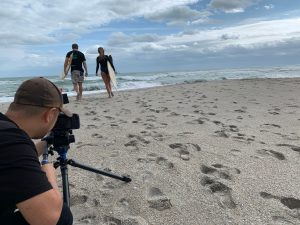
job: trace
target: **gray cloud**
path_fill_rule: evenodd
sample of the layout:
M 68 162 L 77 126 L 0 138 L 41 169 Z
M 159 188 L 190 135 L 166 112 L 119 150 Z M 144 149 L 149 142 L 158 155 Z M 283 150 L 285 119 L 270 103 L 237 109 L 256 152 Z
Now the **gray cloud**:
M 268 4 L 270 5 L 265 5 L 264 8 L 268 10 L 269 10 L 274 8 L 274 5 L 272 4 Z
M 221 34 L 221 39 L 224 40 L 231 40 L 229 39 L 237 40 L 239 37 L 237 35 L 223 34 L 222 36 Z
M 212 9 L 221 10 L 228 13 L 235 13 L 244 12 L 245 9 L 250 6 L 254 4 L 260 0 L 211 0 L 210 4 L 209 5 Z
M 204 11 L 200 12 L 196 10 L 194 10 L 186 6 L 176 6 L 178 7 L 169 8 L 163 11 L 153 13 L 153 14 L 146 15 L 145 18 L 153 21 L 160 22 L 165 22 L 170 25 L 185 25 L 189 23 L 197 22 L 201 21 L 201 23 L 207 21 L 209 16 L 211 15 L 209 11 Z
M 116 32 L 112 34 L 109 41 L 108 40 L 108 45 L 113 46 L 123 46 L 123 47 L 138 43 L 146 43 L 157 42 L 163 39 L 164 38 L 155 34 L 151 34 L 135 35 L 127 35 L 121 32 Z

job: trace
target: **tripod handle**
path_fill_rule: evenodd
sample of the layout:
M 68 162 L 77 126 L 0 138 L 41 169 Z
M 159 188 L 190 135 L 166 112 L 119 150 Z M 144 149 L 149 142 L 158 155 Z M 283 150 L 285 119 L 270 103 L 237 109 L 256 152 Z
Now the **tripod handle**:
M 112 173 L 97 169 L 91 167 L 78 163 L 71 159 L 69 159 L 68 162 L 69 165 L 83 169 L 106 176 L 123 181 L 127 183 L 132 181 L 133 180 L 129 177 L 116 175 L 117 174 Z

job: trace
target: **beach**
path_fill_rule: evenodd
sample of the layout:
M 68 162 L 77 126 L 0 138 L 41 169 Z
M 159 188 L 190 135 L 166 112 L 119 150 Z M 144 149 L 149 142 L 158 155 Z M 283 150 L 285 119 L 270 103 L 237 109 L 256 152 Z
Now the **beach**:
M 106 93 L 84 96 L 81 101 L 75 101 L 74 97 L 70 97 L 70 103 L 65 106 L 79 115 L 81 127 L 73 131 L 75 142 L 70 144 L 68 158 L 97 169 L 132 178 L 129 183 L 74 167 L 68 166 L 71 201 L 71 207 L 74 217 L 74 224 L 125 225 L 246 225 L 254 224 L 259 225 L 300 224 L 300 78 L 285 78 L 283 79 L 250 79 L 207 81 L 115 92 L 115 97 L 109 99 Z M 8 103 L 1 103 L 1 111 L 5 112 Z M 57 153 L 51 159 L 57 158 Z

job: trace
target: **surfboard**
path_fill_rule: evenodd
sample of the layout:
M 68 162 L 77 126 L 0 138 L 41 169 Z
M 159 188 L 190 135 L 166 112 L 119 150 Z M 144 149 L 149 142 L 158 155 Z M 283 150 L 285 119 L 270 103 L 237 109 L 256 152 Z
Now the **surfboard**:
M 117 82 L 115 73 L 109 61 L 107 61 L 107 66 L 109 74 L 111 81 L 111 82 L 116 89 L 117 89 Z
M 65 78 L 68 74 L 71 67 L 72 61 L 73 53 L 71 53 L 70 57 L 69 57 L 66 69 L 66 71 L 63 71 L 60 77 L 63 81 Z

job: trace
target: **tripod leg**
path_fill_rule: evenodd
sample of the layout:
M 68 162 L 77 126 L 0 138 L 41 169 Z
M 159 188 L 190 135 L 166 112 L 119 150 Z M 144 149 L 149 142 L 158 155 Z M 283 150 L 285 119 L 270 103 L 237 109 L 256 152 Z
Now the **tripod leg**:
M 68 164 L 70 164 L 72 166 L 76 167 L 89 171 L 93 172 L 106 176 L 116 179 L 118 179 L 125 182 L 130 182 L 131 180 L 131 178 L 125 176 L 121 176 L 108 172 L 101 170 L 96 169 L 82 164 L 78 163 L 71 159 L 69 161 L 68 159 Z
M 63 196 L 64 202 L 68 205 L 66 206 L 70 206 L 70 194 L 69 189 L 68 174 L 67 161 L 62 161 L 60 165 L 62 178 L 63 192 Z

